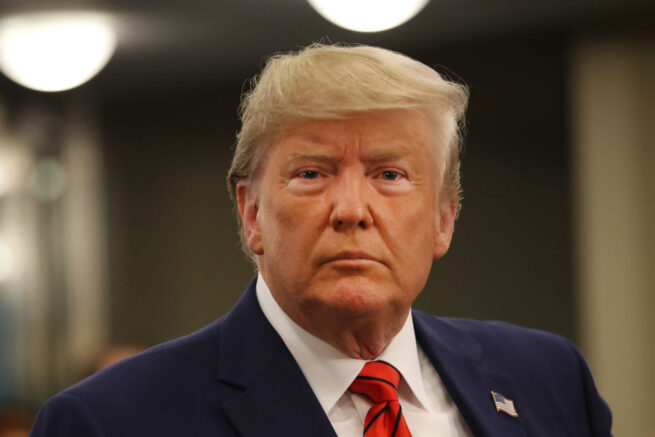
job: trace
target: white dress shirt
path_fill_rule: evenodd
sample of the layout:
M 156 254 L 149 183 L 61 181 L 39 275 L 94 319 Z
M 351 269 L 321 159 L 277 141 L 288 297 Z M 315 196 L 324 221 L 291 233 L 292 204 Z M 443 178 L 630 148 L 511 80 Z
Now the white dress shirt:
M 371 405 L 368 399 L 348 391 L 349 386 L 364 366 L 365 360 L 351 358 L 325 342 L 306 331 L 289 318 L 274 299 L 260 273 L 256 286 L 257 299 L 267 319 L 278 333 L 295 359 L 339 437 L 362 437 L 365 417 Z M 380 355 L 375 358 L 389 362 L 401 372 L 401 380 L 397 391 L 405 419 L 413 437 L 433 436 L 446 437 L 473 437 L 463 418 L 447 392 L 439 376 L 427 357 L 416 343 L 412 317 L 407 317 L 405 324 Z

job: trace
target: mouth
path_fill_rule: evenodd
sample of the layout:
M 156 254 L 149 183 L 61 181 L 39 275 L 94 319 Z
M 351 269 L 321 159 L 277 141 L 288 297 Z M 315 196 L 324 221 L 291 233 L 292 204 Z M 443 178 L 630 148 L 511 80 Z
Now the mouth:
M 332 256 L 328 257 L 325 263 L 337 264 L 347 266 L 362 266 L 366 264 L 375 263 L 381 263 L 381 261 L 375 257 L 365 252 L 361 251 L 344 251 Z

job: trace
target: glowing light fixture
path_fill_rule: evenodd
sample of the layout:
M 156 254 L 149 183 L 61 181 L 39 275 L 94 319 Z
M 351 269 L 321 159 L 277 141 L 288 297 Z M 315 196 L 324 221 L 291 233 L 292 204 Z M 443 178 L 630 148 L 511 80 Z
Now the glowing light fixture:
M 41 91 L 61 91 L 76 87 L 86 82 L 96 75 L 106 64 L 114 52 L 116 45 L 116 34 L 108 17 L 100 13 L 78 12 L 49 12 L 18 15 L 0 20 L 0 68 L 9 78 L 26 87 Z
M 325 18 L 338 26 L 351 30 L 362 32 L 375 32 L 389 29 L 401 25 L 413 17 L 426 5 L 429 0 L 308 0 L 311 6 Z

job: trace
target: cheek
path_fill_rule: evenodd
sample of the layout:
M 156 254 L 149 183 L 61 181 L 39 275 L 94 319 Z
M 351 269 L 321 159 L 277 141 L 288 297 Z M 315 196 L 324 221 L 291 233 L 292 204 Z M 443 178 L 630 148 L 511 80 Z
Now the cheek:
M 395 205 L 390 205 L 385 214 L 390 219 L 386 221 L 394 240 L 398 247 L 406 250 L 415 252 L 418 248 L 431 246 L 436 232 L 436 215 L 432 203 L 419 200 L 412 200 Z
M 399 242 L 405 250 L 407 259 L 413 264 L 419 267 L 419 265 L 431 265 L 433 260 L 435 235 L 435 227 L 434 220 L 429 218 L 427 214 L 420 214 L 413 220 L 407 222 L 403 240 Z
M 431 267 L 434 255 L 434 243 L 436 238 L 435 211 L 432 207 L 430 202 L 412 201 L 386 209 L 385 214 L 387 219 L 382 221 L 386 226 L 380 226 L 380 231 L 398 265 L 399 276 L 412 282 L 423 284 L 426 279 Z
M 317 200 L 291 199 L 284 193 L 266 197 L 270 200 L 260 210 L 260 221 L 264 250 L 270 255 L 276 254 L 284 257 L 305 256 L 307 249 L 312 247 L 321 222 L 320 209 Z

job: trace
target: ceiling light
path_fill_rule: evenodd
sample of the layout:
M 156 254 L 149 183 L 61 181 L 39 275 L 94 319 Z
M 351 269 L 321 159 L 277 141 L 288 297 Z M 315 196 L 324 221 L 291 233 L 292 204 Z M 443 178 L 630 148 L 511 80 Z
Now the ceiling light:
M 374 32 L 386 30 L 400 25 L 412 18 L 426 5 L 429 0 L 307 0 L 324 18 L 339 26 L 351 30 L 362 32 Z
M 0 68 L 9 78 L 26 87 L 41 91 L 60 91 L 76 87 L 86 82 L 96 75 L 106 64 L 114 52 L 116 45 L 116 36 L 110 21 L 106 16 L 98 13 L 78 12 L 50 12 L 18 15 L 0 20 Z

